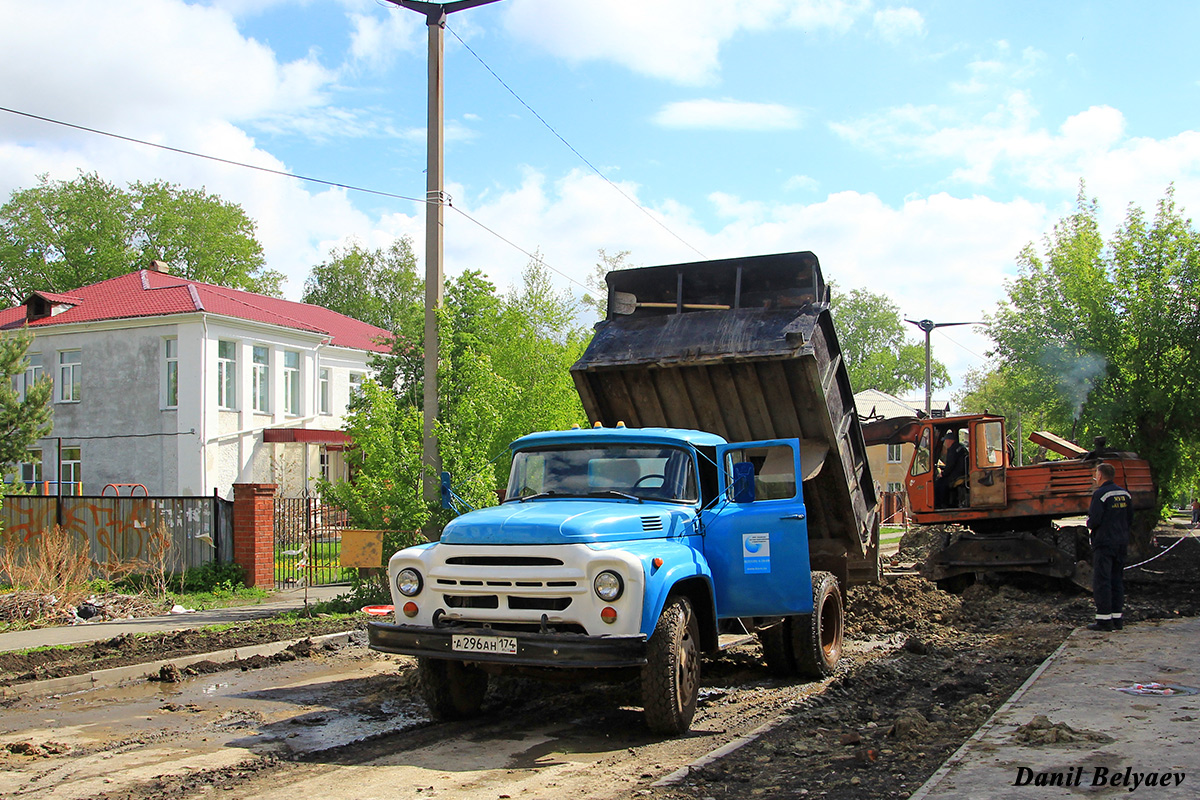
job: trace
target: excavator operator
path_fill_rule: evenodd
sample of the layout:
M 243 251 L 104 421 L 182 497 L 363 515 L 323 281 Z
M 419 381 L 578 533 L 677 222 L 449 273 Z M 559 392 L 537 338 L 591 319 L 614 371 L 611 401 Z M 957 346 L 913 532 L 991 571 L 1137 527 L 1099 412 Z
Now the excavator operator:
M 965 485 L 968 455 L 967 448 L 958 441 L 958 433 L 954 428 L 945 433 L 941 446 L 941 454 L 938 467 L 939 473 L 934 484 L 935 508 L 943 508 L 950 507 L 952 498 L 956 500 L 959 489 Z

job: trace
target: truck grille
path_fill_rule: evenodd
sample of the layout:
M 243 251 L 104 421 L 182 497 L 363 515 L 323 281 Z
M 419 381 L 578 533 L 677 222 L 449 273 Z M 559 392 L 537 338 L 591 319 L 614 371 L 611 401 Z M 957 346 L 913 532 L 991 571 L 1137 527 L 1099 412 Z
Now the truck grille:
M 562 560 L 550 557 L 522 556 L 454 556 L 446 559 L 445 563 L 449 565 L 470 566 L 504 567 L 547 566 L 563 566 Z

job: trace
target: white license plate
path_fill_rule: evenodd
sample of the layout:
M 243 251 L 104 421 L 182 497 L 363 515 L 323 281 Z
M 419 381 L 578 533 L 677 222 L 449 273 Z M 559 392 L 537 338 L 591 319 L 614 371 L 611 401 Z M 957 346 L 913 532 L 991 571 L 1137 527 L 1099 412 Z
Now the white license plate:
M 491 636 L 452 635 L 452 651 L 464 652 L 517 654 L 517 639 L 513 637 Z

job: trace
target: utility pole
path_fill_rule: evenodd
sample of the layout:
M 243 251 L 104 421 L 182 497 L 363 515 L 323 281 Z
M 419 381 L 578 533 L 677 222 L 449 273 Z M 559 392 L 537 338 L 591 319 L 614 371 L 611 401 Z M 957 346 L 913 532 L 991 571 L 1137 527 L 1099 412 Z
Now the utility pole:
M 426 247 L 423 404 L 423 463 L 426 468 L 423 484 L 425 500 L 433 502 L 439 498 L 438 479 L 441 464 L 434 429 L 439 407 L 437 376 L 439 349 L 437 313 L 443 304 L 444 285 L 443 270 L 443 253 L 444 209 L 448 200 L 444 191 L 444 87 L 443 72 L 444 50 L 444 29 L 449 13 L 489 4 L 498 0 L 461 0 L 445 3 L 421 2 L 417 0 L 387 0 L 394 4 L 426 15 L 428 30 L 428 112 L 427 137 Z
M 931 412 L 931 353 L 930 334 L 935 329 L 941 327 L 984 324 L 977 322 L 962 322 L 936 323 L 929 319 L 913 320 L 905 318 L 905 321 L 918 327 L 925 335 L 925 413 L 928 418 Z

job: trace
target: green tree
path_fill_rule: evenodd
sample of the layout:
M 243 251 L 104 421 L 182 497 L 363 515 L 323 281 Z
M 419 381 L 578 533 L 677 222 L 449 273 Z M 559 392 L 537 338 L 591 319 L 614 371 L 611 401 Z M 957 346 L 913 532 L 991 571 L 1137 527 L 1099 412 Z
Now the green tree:
M 303 302 L 319 305 L 387 330 L 410 338 L 419 333 L 423 324 L 424 283 L 417 270 L 417 260 L 409 236 L 394 240 L 388 248 L 369 249 L 355 239 L 343 247 L 332 249 L 327 260 L 313 267 L 305 282 Z
M 202 190 L 188 190 L 165 182 L 135 183 L 124 190 L 90 172 L 70 181 L 51 181 L 43 174 L 35 187 L 15 191 L 0 209 L 0 291 L 10 303 L 20 303 L 33 291 L 64 292 L 126 273 L 155 259 L 166 262 L 174 274 L 199 281 L 278 296 L 283 274 L 265 268 L 262 250 L 254 234 L 254 224 L 239 206 Z
M 1098 435 L 1106 436 L 1111 447 L 1136 451 L 1149 462 L 1162 499 L 1171 496 L 1185 456 L 1200 439 L 1200 296 L 1200 242 L 1195 229 L 1176 204 L 1171 186 L 1150 220 L 1139 207 L 1131 205 L 1121 226 L 1106 245 L 1099 231 L 1097 203 L 1087 199 L 1081 186 L 1075 213 L 1059 221 L 1044 241 L 1041 254 L 1031 244 L 1019 255 L 1019 275 L 1007 285 L 1008 297 L 990 320 L 998 366 L 1028 397 L 1030 407 L 1040 408 L 1063 428 L 1056 432 L 1083 443 Z
M 39 439 L 49 434 L 52 427 L 52 415 L 49 403 L 52 386 L 50 379 L 44 375 L 31 385 L 26 385 L 25 378 L 28 365 L 27 351 L 33 337 L 26 330 L 21 329 L 0 335 L 0 476 L 8 474 L 13 465 L 26 459 L 27 450 Z
M 510 460 L 509 441 L 537 429 L 566 428 L 585 419 L 568 370 L 586 346 L 586 332 L 575 322 L 579 308 L 568 292 L 556 292 L 536 258 L 524 271 L 520 285 L 503 294 L 480 272 L 469 269 L 446 283 L 444 308 L 439 314 L 439 418 L 436 430 L 443 467 L 452 474 L 456 491 L 476 507 L 496 502 L 495 490 L 505 485 Z M 311 273 L 306 301 L 313 302 L 328 296 L 329 306 L 350 315 L 371 313 L 371 303 L 354 306 L 331 287 L 345 287 L 345 292 L 373 298 L 384 297 L 387 289 L 380 284 L 401 285 L 385 317 L 375 317 L 376 324 L 388 324 L 397 335 L 391 353 L 372 356 L 373 383 L 390 396 L 388 403 L 367 392 L 354 404 L 354 423 L 346 429 L 354 439 L 377 438 L 408 449 L 419 469 L 422 447 L 419 430 L 411 439 L 395 436 L 397 413 L 420 419 L 423 407 L 423 297 L 409 243 L 388 253 L 367 251 L 356 244 L 331 254 L 331 258 Z M 365 459 L 357 467 L 360 475 L 384 469 L 392 476 L 391 462 Z M 423 524 L 428 514 L 442 515 L 437 509 L 423 508 L 426 516 L 414 515 L 402 525 L 412 530 Z M 328 493 L 339 504 L 355 498 L 344 489 Z
M 348 414 L 345 429 L 356 445 L 346 453 L 352 481 L 331 483 L 320 479 L 320 489 L 324 497 L 348 511 L 354 523 L 365 528 L 392 532 L 384 540 L 389 553 L 421 540 L 417 531 L 425 522 L 429 513 L 421 496 L 421 448 L 422 427 L 420 411 L 402 405 L 395 395 L 371 379 L 363 383 L 360 404 Z
M 875 389 L 894 395 L 902 395 L 925 386 L 925 353 L 923 344 L 914 343 L 907 338 L 909 330 L 903 320 L 898 307 L 888 296 L 857 289 L 842 293 L 833 288 L 832 314 L 851 384 L 855 390 Z M 951 381 L 945 366 L 936 360 L 931 361 L 931 386 L 940 389 Z

